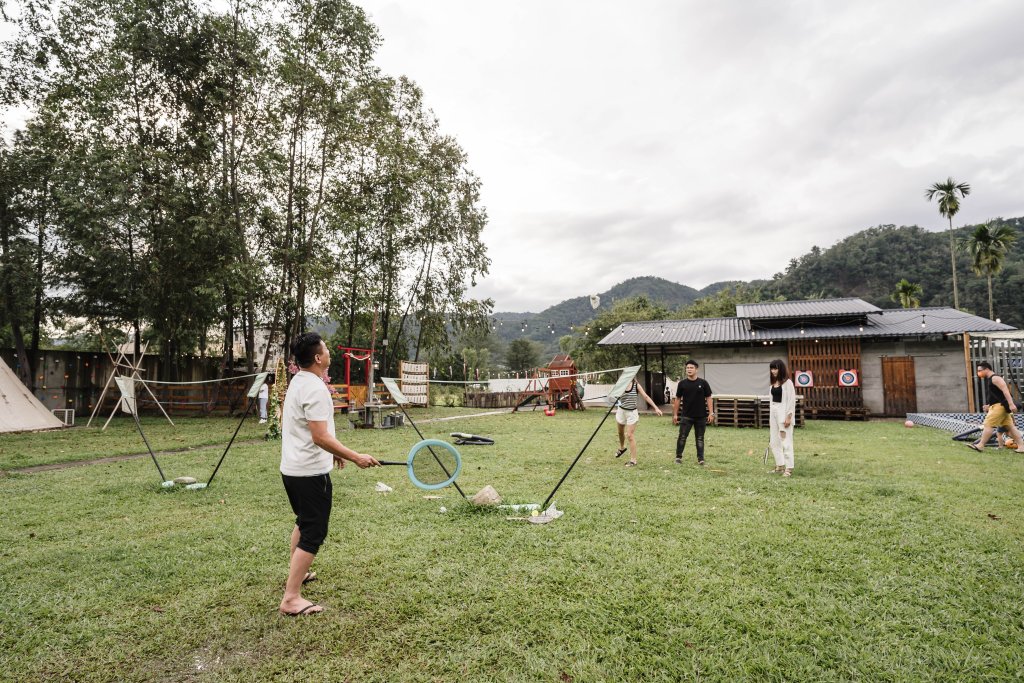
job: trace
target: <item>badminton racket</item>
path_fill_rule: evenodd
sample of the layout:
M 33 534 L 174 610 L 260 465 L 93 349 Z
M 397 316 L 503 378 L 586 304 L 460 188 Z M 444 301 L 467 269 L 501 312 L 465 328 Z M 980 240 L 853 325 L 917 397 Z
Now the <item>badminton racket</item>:
M 390 394 L 395 403 L 397 404 L 402 412 L 421 440 L 426 440 L 423 434 L 404 407 L 409 401 L 403 394 L 393 378 L 382 377 L 381 380 Z M 463 498 L 468 500 L 466 495 L 452 477 L 451 483 Z M 444 442 L 433 440 L 436 444 L 444 444 L 444 446 L 454 449 L 451 445 Z M 444 486 L 438 486 L 434 488 L 441 488 Z M 461 458 L 459 462 L 461 465 Z M 410 469 L 410 476 L 412 472 Z
M 393 461 L 379 460 L 379 464 L 385 466 L 406 466 L 409 478 L 414 485 L 425 490 L 437 490 L 454 483 L 461 470 L 461 457 L 456 448 L 447 442 L 435 439 L 425 439 L 416 444 L 410 451 L 406 461 Z

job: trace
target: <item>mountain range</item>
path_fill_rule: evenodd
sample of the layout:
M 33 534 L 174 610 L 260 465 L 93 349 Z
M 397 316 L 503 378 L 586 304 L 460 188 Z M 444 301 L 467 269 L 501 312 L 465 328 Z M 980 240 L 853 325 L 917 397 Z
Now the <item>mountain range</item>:
M 571 333 L 571 328 L 588 322 L 600 311 L 611 307 L 616 301 L 644 295 L 674 311 L 681 311 L 699 299 L 716 294 L 725 288 L 740 285 L 759 291 L 761 298 L 793 300 L 815 298 L 857 297 L 883 308 L 899 307 L 892 297 L 897 282 L 903 278 L 922 287 L 921 306 L 953 306 L 948 232 L 931 232 L 917 226 L 882 225 L 860 231 L 825 249 L 815 246 L 806 254 L 792 259 L 784 272 L 778 273 L 770 280 L 720 282 L 698 289 L 657 277 L 637 277 L 626 280 L 599 294 L 600 304 L 596 310 L 591 307 L 589 295 L 571 298 L 551 306 L 538 313 L 496 312 L 492 315 L 494 332 L 504 343 L 525 337 L 541 344 L 546 352 L 558 351 L 558 337 Z M 993 276 L 994 317 L 1017 328 L 1024 326 L 1024 217 L 989 221 L 1010 226 L 1018 236 L 1006 255 L 1001 272 Z M 988 318 L 988 289 L 985 277 L 974 272 L 964 242 L 978 226 L 969 225 L 953 230 L 957 251 L 957 274 L 961 308 Z
M 715 294 L 725 288 L 740 283 L 723 281 L 698 289 L 654 276 L 642 276 L 628 279 L 597 295 L 600 302 L 597 308 L 592 307 L 589 295 L 571 298 L 549 307 L 539 313 L 525 312 L 496 312 L 492 315 L 494 331 L 503 342 L 525 337 L 541 343 L 547 351 L 557 351 L 559 337 L 571 333 L 572 328 L 590 321 L 598 312 L 611 308 L 615 302 L 643 295 L 673 310 L 686 308 L 698 299 Z

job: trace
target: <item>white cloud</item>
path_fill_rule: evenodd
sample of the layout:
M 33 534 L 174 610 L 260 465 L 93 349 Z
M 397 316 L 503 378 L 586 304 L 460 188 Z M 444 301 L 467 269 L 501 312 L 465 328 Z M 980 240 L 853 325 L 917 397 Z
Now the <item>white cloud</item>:
M 539 310 L 566 298 L 601 291 L 629 277 L 651 273 L 698 288 L 719 280 L 767 278 L 815 244 L 825 247 L 862 228 L 885 223 L 946 227 L 934 204 L 923 200 L 923 188 L 950 175 L 973 186 L 955 221 L 961 224 L 1024 214 L 1024 71 L 1024 4 L 1013 0 L 860 0 L 848 4 L 816 0 L 640 0 L 629 4 L 607 0 L 521 1 L 501 4 L 466 0 L 353 0 L 366 9 L 384 39 L 377 62 L 386 73 L 407 75 L 420 84 L 444 131 L 458 139 L 483 183 L 483 198 L 490 220 L 484 235 L 493 267 L 474 294 L 495 297 L 498 310 Z
M 496 298 L 498 310 L 538 310 L 566 298 L 600 290 L 628 277 L 651 273 L 699 288 L 717 280 L 768 277 L 815 244 L 825 246 L 865 227 L 885 223 L 944 227 L 935 205 L 923 201 L 923 188 L 950 175 L 974 186 L 956 222 L 1024 215 L 1024 125 L 1024 43 L 1017 34 L 1024 21 L 1024 4 L 1013 2 L 738 2 L 517 2 L 513 6 L 457 0 L 368 0 L 361 2 L 385 38 L 378 62 L 386 72 L 406 74 L 419 83 L 446 130 L 461 142 L 482 180 L 490 221 L 484 235 L 494 265 L 476 293 Z

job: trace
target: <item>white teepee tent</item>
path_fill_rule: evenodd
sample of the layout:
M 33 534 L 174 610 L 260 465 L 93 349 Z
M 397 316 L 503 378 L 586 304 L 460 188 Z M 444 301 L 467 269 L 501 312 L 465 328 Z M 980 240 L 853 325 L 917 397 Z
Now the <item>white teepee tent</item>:
M 0 432 L 33 431 L 63 427 L 63 422 L 50 412 L 24 385 L 4 361 L 0 358 Z

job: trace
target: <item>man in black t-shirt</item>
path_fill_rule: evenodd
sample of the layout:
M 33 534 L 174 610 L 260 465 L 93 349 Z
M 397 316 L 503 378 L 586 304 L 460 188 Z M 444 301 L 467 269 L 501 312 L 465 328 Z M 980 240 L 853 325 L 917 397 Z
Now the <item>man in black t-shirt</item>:
M 691 359 L 686 362 L 686 375 L 678 384 L 673 405 L 673 424 L 678 424 L 680 428 L 676 446 L 676 464 L 682 464 L 682 455 L 691 427 L 695 432 L 698 465 L 704 466 L 704 438 L 707 422 L 715 422 L 712 401 L 712 390 L 707 381 L 698 377 L 697 373 L 699 365 L 697 361 Z

